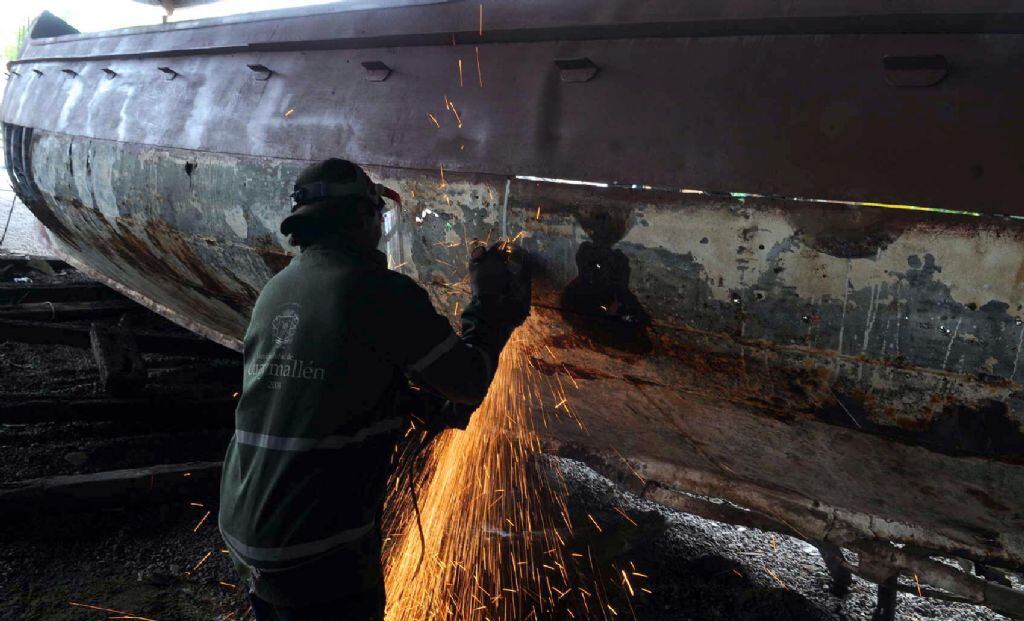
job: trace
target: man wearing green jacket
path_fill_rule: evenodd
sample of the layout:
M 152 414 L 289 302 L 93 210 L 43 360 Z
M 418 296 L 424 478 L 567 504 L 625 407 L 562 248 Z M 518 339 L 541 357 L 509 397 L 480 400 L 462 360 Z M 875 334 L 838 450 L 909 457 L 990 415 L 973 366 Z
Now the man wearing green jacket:
M 384 612 L 380 520 L 391 454 L 409 420 L 396 403 L 410 380 L 470 412 L 486 395 L 501 351 L 513 330 L 529 313 L 529 279 L 512 276 L 503 251 L 476 249 L 469 265 L 474 298 L 462 314 L 462 336 L 453 332 L 448 321 L 435 311 L 425 290 L 403 274 L 388 270 L 385 256 L 376 249 L 381 237 L 384 196 L 398 198 L 393 192 L 371 182 L 362 168 L 344 160 L 332 159 L 305 168 L 296 182 L 292 214 L 281 223 L 281 230 L 302 253 L 268 282 L 256 302 L 245 338 L 243 389 L 236 412 L 236 432 L 228 447 L 221 483 L 219 527 L 239 573 L 248 580 L 253 611 L 259 621 L 382 620 Z M 465 426 L 465 420 L 429 421 L 436 426 Z

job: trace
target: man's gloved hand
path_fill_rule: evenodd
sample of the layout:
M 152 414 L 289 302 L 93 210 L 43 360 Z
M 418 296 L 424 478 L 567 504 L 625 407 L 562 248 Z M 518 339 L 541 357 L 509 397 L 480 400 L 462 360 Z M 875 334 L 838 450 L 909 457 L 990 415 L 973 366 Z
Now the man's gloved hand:
M 473 296 L 477 298 L 502 295 L 509 280 L 510 275 L 503 251 L 497 243 L 488 248 L 483 245 L 477 245 L 472 248 L 469 266 L 470 280 Z
M 448 429 L 452 429 L 465 430 L 468 426 L 471 416 L 476 408 L 471 406 L 458 404 L 447 400 L 440 409 L 428 422 L 428 429 L 436 433 Z
M 532 299 L 532 276 L 526 252 L 520 248 L 516 247 L 507 256 L 506 262 L 510 275 L 508 284 L 506 288 L 507 303 L 512 314 L 513 325 L 521 325 L 527 318 L 530 312 Z
M 434 436 L 447 429 L 465 430 L 475 407 L 461 405 L 445 399 L 427 389 L 418 386 L 414 387 L 410 384 L 406 384 L 398 391 L 395 402 L 396 412 L 401 416 L 410 418 Z
M 494 244 L 490 248 L 480 245 L 473 248 L 469 265 L 470 281 L 473 294 L 475 298 L 490 298 L 499 303 L 502 309 L 502 320 L 513 327 L 523 323 L 529 314 L 531 301 L 532 283 L 529 266 L 525 252 L 516 248 Z

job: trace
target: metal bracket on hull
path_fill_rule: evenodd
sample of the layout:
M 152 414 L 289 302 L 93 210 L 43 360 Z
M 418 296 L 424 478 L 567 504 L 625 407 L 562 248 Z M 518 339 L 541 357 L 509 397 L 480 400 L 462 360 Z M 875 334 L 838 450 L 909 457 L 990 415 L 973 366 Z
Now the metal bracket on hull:
M 380 61 L 367 61 L 361 63 L 366 70 L 366 77 L 368 81 L 375 82 L 381 82 L 386 80 L 390 75 L 392 71 L 386 64 Z
M 583 58 L 554 60 L 555 64 L 560 72 L 561 81 L 566 83 L 583 82 L 587 82 L 594 78 L 598 71 L 598 67 L 589 58 Z
M 946 58 L 941 55 L 932 55 L 928 56 L 884 56 L 883 63 L 886 83 L 892 86 L 905 87 L 924 87 L 936 85 L 945 79 L 948 74 L 948 64 Z
M 164 73 L 167 77 L 166 79 L 169 81 L 173 80 L 180 74 L 171 68 L 166 66 L 158 67 L 158 70 Z
M 248 64 L 247 67 L 254 72 L 254 78 L 258 81 L 268 81 L 274 72 L 263 64 Z

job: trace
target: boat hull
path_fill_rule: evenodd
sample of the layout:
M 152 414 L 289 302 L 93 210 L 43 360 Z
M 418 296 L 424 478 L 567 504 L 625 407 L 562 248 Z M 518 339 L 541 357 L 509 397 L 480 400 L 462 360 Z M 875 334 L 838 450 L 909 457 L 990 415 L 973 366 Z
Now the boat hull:
M 850 546 L 894 571 L 917 567 L 873 546 L 892 541 L 925 551 L 1013 568 L 1024 567 L 1024 444 L 1020 357 L 1024 333 L 1024 229 L 1002 182 L 1014 161 L 998 150 L 1020 130 L 1014 90 L 984 115 L 968 114 L 949 139 L 963 147 L 936 156 L 929 147 L 951 103 L 964 106 L 990 80 L 994 85 L 1017 38 L 989 35 L 799 37 L 772 48 L 770 37 L 554 43 L 504 42 L 485 52 L 506 59 L 508 78 L 473 92 L 437 88 L 439 59 L 454 52 L 414 37 L 387 62 L 412 73 L 414 82 L 374 93 L 377 83 L 317 75 L 314 60 L 332 59 L 334 67 L 392 52 L 317 43 L 309 53 L 292 49 L 185 51 L 173 56 L 108 46 L 117 38 L 51 40 L 49 50 L 64 44 L 80 71 L 56 91 L 33 85 L 10 89 L 4 103 L 5 138 L 16 191 L 46 227 L 54 248 L 73 262 L 182 324 L 238 350 L 258 291 L 295 253 L 278 232 L 294 177 L 310 161 L 333 154 L 354 159 L 404 198 L 404 207 L 387 213 L 385 249 L 391 265 L 426 286 L 437 309 L 453 320 L 468 301 L 465 264 L 470 240 L 514 239 L 531 253 L 536 276 L 533 316 L 524 328 L 533 369 L 565 390 L 566 403 L 552 394 L 536 413 L 548 450 L 584 459 L 656 501 L 694 508 L 693 494 L 727 500 L 740 516 L 804 538 Z M 788 84 L 764 91 L 765 110 L 727 112 L 760 128 L 747 142 L 731 130 L 717 138 L 702 127 L 716 106 L 704 102 L 678 115 L 615 107 L 614 98 L 645 89 L 655 102 L 683 101 L 675 87 L 615 81 L 615 74 L 588 100 L 582 83 L 527 77 L 533 59 L 559 54 L 640 60 L 679 57 L 688 45 L 736 67 L 738 84 L 751 76 L 766 45 L 789 62 L 816 48 L 824 54 L 941 47 L 969 58 L 996 58 L 990 69 L 931 102 L 924 94 L 848 93 L 840 86 L 802 105 Z M 689 175 L 707 187 L 863 201 L 886 196 L 943 208 L 917 209 L 682 189 Z M 970 599 L 1014 611 L 1019 599 L 966 577 L 956 585 Z M 83 73 L 114 61 L 128 78 L 87 83 Z M 279 71 L 264 81 L 225 70 L 245 60 Z M 621 179 L 635 183 L 558 184 L 521 176 Z M 709 85 L 709 101 L 737 103 L 731 85 Z M 155 65 L 172 66 L 176 77 L 142 87 Z M 40 75 L 70 62 L 35 51 Z M 781 112 L 782 108 L 814 112 L 814 130 Z M 896 143 L 917 157 L 888 159 L 885 146 Z M 762 125 L 781 117 L 791 144 Z M 155 46 L 166 33 L 154 31 L 139 36 Z M 831 155 L 826 146 L 852 143 L 851 151 Z M 604 125 L 579 109 L 614 117 Z M 453 93 L 460 120 L 444 100 Z M 851 117 L 840 103 L 857 101 Z
M 669 464 L 719 477 L 733 477 L 891 523 L 891 533 L 874 524 L 875 535 L 919 543 L 936 538 L 985 560 L 1018 564 L 1023 557 L 1020 516 L 1022 445 L 1016 378 L 1021 328 L 1014 313 L 1020 296 L 1005 278 L 1019 269 L 1024 232 L 1018 226 L 959 216 L 627 189 L 583 187 L 449 173 L 442 189 L 435 174 L 377 167 L 370 172 L 406 197 L 405 209 L 389 213 L 388 261 L 427 286 L 438 309 L 451 317 L 466 301 L 466 240 L 516 237 L 536 261 L 538 283 L 532 324 L 535 368 L 569 388 L 583 431 L 571 417 L 550 422 L 553 443 L 607 453 L 616 450 L 631 462 Z M 37 132 L 33 137 L 33 172 L 41 201 L 31 206 L 68 256 L 238 347 L 259 288 L 291 258 L 275 228 L 287 210 L 288 185 L 304 162 L 188 152 Z M 604 277 L 595 266 L 605 256 L 608 270 L 626 270 Z

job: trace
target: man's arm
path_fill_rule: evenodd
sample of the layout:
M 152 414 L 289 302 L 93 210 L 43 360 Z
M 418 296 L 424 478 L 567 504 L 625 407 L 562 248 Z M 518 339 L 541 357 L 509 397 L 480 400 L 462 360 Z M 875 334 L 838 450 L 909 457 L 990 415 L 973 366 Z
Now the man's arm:
M 491 251 L 477 251 L 470 267 L 474 296 L 462 315 L 462 336 L 458 336 L 451 329 L 447 320 L 435 311 L 425 290 L 403 277 L 400 310 L 402 317 L 395 335 L 399 340 L 396 344 L 397 358 L 407 375 L 418 384 L 454 403 L 475 407 L 483 400 L 496 370 L 499 356 L 515 327 L 525 320 L 529 306 L 529 287 L 523 294 L 521 287 L 514 301 L 510 295 L 509 279 L 513 277 L 507 266 L 507 257 Z

